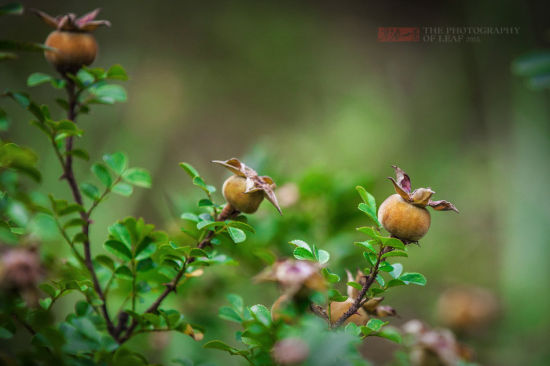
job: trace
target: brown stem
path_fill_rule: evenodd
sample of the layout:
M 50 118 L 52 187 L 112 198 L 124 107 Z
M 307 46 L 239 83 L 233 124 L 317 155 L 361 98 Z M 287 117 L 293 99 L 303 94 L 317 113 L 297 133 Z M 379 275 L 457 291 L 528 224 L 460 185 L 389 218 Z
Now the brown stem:
M 189 265 L 195 261 L 197 257 L 190 256 L 185 261 L 182 267 L 173 279 L 169 283 L 165 284 L 166 288 L 150 306 L 144 313 L 152 313 L 156 311 L 167 296 L 172 292 L 176 292 L 177 287 L 180 280 L 185 273 Z M 235 217 L 240 213 L 236 210 L 228 203 L 220 213 L 216 219 L 216 221 L 223 221 Z M 137 322 L 134 318 L 124 336 L 119 338 L 119 343 L 121 344 L 127 341 L 132 335 L 137 326 Z M 197 248 L 202 249 L 210 245 L 214 235 L 214 231 L 209 231 L 205 237 L 197 246 Z
M 91 251 L 91 246 L 89 238 L 90 214 L 91 211 L 81 211 L 80 215 L 83 221 L 82 230 L 85 238 L 83 244 L 85 264 L 92 278 L 93 285 L 95 290 L 102 302 L 101 308 L 103 316 L 107 324 L 107 328 L 110 334 L 116 339 L 114 325 L 108 313 L 105 296 L 102 290 L 93 265 Z M 83 207 L 83 199 L 74 174 L 72 154 L 73 142 L 73 136 L 69 136 L 66 141 L 66 159 L 63 165 L 63 178 L 66 179 L 69 185 L 75 202 Z M 76 109 L 78 105 L 75 82 L 66 76 L 67 85 L 66 88 L 68 96 L 69 107 L 67 115 L 67 118 L 76 124 Z
M 368 291 L 372 285 L 379 271 L 379 267 L 383 254 L 391 250 L 391 247 L 381 247 L 377 257 L 377 260 L 375 264 L 371 269 L 361 290 L 355 299 L 353 304 L 332 326 L 332 328 L 337 328 L 341 326 L 347 319 L 356 313 L 363 304 L 363 299 Z

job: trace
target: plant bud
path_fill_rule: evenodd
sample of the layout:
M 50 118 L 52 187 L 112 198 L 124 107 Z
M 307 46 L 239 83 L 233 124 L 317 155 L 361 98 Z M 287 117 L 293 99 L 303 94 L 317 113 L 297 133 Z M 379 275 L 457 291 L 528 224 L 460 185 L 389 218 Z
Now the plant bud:
M 9 250 L 3 254 L 0 263 L 0 275 L 2 284 L 6 287 L 22 290 L 31 288 L 35 288 L 41 277 L 42 271 L 39 258 L 35 250 L 23 248 L 17 248 Z
M 237 210 L 241 212 L 250 214 L 256 212 L 264 197 L 263 191 L 254 191 L 246 193 L 246 178 L 237 175 L 233 175 L 226 180 L 223 185 L 223 195 L 226 201 Z
M 468 331 L 481 329 L 494 319 L 498 309 L 498 303 L 493 294 L 484 289 L 473 287 L 456 287 L 446 290 L 440 297 L 437 304 L 437 314 L 440 321 L 446 326 L 455 330 Z
M 295 365 L 300 364 L 308 358 L 309 354 L 309 347 L 304 341 L 299 338 L 287 338 L 279 341 L 275 344 L 272 350 L 272 354 L 273 358 L 278 365 Z

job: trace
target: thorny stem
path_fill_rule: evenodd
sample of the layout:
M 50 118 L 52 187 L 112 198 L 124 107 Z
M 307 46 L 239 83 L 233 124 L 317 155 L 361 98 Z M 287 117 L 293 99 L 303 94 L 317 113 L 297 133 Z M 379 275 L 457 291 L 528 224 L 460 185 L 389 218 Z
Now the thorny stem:
M 90 273 L 95 290 L 102 302 L 101 308 L 103 316 L 107 324 L 107 328 L 110 334 L 116 338 L 114 325 L 110 318 L 107 308 L 105 295 L 102 290 L 93 265 L 90 245 L 89 234 L 90 218 L 91 208 L 90 211 L 81 211 L 80 215 L 83 221 L 82 232 L 85 238 L 83 243 L 84 255 L 84 261 L 87 268 Z M 74 174 L 72 153 L 73 143 L 73 136 L 69 136 L 66 141 L 66 160 L 61 159 L 63 171 L 62 178 L 67 180 L 69 185 L 75 202 L 83 207 L 83 199 Z M 66 87 L 68 98 L 69 107 L 67 115 L 68 119 L 75 123 L 77 114 L 78 98 L 74 81 L 65 76 L 67 83 Z
M 174 278 L 169 283 L 165 284 L 166 288 L 150 306 L 144 313 L 152 313 L 156 311 L 167 296 L 172 292 L 176 292 L 177 287 L 180 280 L 185 273 L 189 265 L 194 262 L 197 258 L 190 255 L 185 261 L 181 268 Z M 230 204 L 227 204 L 217 217 L 215 221 L 224 221 L 238 215 L 239 211 L 235 210 Z M 134 319 L 127 330 L 125 334 L 118 339 L 120 344 L 126 342 L 132 335 L 138 324 L 136 320 Z M 209 231 L 207 235 L 198 243 L 197 248 L 202 249 L 210 245 L 215 234 L 214 231 Z
M 355 299 L 353 304 L 332 326 L 332 328 L 337 328 L 341 326 L 348 318 L 355 314 L 364 303 L 363 299 L 370 288 L 379 272 L 379 268 L 383 254 L 393 250 L 393 248 L 381 246 L 375 265 L 371 268 L 370 272 L 367 276 L 364 284 L 361 290 Z

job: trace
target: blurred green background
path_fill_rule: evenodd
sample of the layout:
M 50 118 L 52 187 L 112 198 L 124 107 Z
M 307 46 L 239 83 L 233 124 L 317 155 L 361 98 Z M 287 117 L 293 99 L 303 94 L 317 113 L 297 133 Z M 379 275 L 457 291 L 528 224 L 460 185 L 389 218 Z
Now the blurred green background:
M 549 47 L 550 23 L 543 1 L 388 2 L 356 1 L 209 2 L 123 1 L 87 1 L 23 2 L 26 8 L 36 7 L 51 14 L 73 12 L 80 14 L 99 6 L 103 9 L 99 18 L 111 20 L 113 27 L 95 32 L 101 51 L 94 65 L 104 67 L 120 62 L 129 73 L 128 103 L 97 108 L 79 120 L 87 134 L 77 143 L 92 152 L 91 161 L 99 160 L 104 153 L 122 150 L 130 156 L 131 164 L 148 168 L 154 176 L 153 190 L 138 190 L 132 198 L 112 197 L 96 211 L 91 239 L 97 254 L 107 233 L 106 226 L 127 215 L 137 215 L 177 235 L 183 222 L 178 218 L 184 210 L 199 211 L 195 203 L 199 195 L 177 163 L 186 160 L 219 188 L 227 174 L 208 161 L 238 157 L 264 174 L 272 175 L 281 187 L 290 181 L 298 184 L 301 198 L 280 217 L 266 203 L 252 220 L 259 232 L 239 248 L 230 248 L 242 266 L 215 268 L 169 301 L 183 309 L 190 319 L 207 327 L 206 340 L 221 338 L 231 343 L 233 329 L 215 316 L 227 290 L 241 293 L 248 305 L 273 302 L 278 293 L 274 285 L 251 285 L 251 277 L 263 267 L 250 252 L 269 245 L 278 256 L 290 253 L 288 241 L 299 237 L 331 252 L 337 273 L 357 265 L 359 253 L 351 243 L 358 237 L 354 226 L 367 224 L 366 217 L 355 209 L 359 199 L 354 187 L 363 183 L 380 202 L 393 191 L 386 177 L 392 175 L 391 164 L 398 164 L 411 175 L 413 187 L 433 187 L 437 198 L 454 202 L 461 214 L 433 212 L 431 231 L 405 262 L 406 269 L 426 274 L 428 286 L 396 288 L 386 300 L 401 313 L 395 324 L 417 317 L 437 327 L 435 305 L 440 293 L 450 286 L 467 284 L 487 288 L 498 297 L 501 309 L 497 320 L 485 329 L 461 338 L 474 348 L 482 365 L 550 365 L 550 351 L 546 345 L 550 327 L 550 266 L 550 201 L 546 192 L 550 176 L 550 116 L 548 91 L 531 91 L 522 79 L 511 73 L 512 60 L 532 50 Z M 482 36 L 480 42 L 452 43 L 381 43 L 376 41 L 378 26 L 520 26 L 520 35 Z M 37 150 L 45 180 L 37 191 L 69 197 L 65 186 L 58 181 L 60 171 L 50 147 L 40 132 L 29 125 L 29 116 L 12 104 L 3 103 L 13 122 L 3 137 Z M 215 350 L 204 350 L 187 336 L 173 334 L 133 340 L 136 345 L 149 347 L 152 361 L 167 361 L 177 356 L 197 360 L 214 360 L 214 364 L 240 364 Z M 54 73 L 41 54 L 22 54 L 19 60 L 0 64 L 0 89 L 24 90 L 26 77 L 33 72 Z M 50 29 L 33 15 L 2 18 L 0 38 L 43 42 Z M 391 359 L 391 348 L 381 341 L 365 345 L 364 354 L 379 365 Z M 56 96 L 44 85 L 31 91 L 38 102 L 52 104 Z M 45 240 L 44 251 L 57 255 L 66 248 L 55 237 Z M 88 163 L 78 163 L 77 174 L 83 180 L 92 178 Z M 71 296 L 62 303 L 71 307 Z

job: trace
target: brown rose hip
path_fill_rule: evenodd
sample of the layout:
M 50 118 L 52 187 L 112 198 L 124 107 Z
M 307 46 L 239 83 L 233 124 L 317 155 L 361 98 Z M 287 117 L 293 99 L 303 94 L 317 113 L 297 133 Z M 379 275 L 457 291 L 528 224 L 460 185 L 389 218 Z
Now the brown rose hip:
M 389 178 L 392 182 L 397 193 L 390 196 L 381 204 L 378 213 L 378 219 L 382 226 L 393 236 L 408 242 L 415 242 L 421 239 L 428 231 L 430 226 L 431 220 L 430 214 L 426 208 L 428 206 L 441 211 L 451 210 L 458 212 L 456 208 L 452 203 L 443 200 L 437 201 L 432 201 L 431 197 L 435 192 L 429 188 L 419 188 L 411 192 L 410 178 L 405 172 L 396 166 L 393 166 L 396 173 L 396 179 Z

